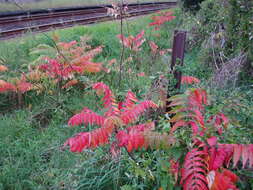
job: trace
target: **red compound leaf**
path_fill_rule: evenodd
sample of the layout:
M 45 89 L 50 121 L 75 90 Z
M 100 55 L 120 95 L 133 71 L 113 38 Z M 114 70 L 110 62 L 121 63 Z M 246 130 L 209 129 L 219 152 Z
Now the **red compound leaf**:
M 219 113 L 215 115 L 210 117 L 208 121 L 206 122 L 211 123 L 212 123 L 217 130 L 220 136 L 223 132 L 223 127 L 226 128 L 227 128 L 227 127 L 229 123 L 229 119 L 222 113 Z
M 137 97 L 136 96 L 133 92 L 129 91 L 128 92 L 126 96 L 125 100 L 122 104 L 122 108 L 121 109 L 125 110 L 129 110 L 134 107 L 134 106 L 138 101 Z
M 153 54 L 156 54 L 158 50 L 159 47 L 154 43 L 156 42 L 151 41 L 150 40 L 149 45 Z
M 14 85 L 3 80 L 0 80 L 0 93 L 12 91 L 15 91 L 16 89 L 16 87 Z
M 179 174 L 179 161 L 176 161 L 172 159 L 173 160 L 168 161 L 170 162 L 170 170 L 169 168 L 170 173 L 172 173 L 174 175 L 175 179 L 176 183 L 177 182 Z
M 102 145 L 107 144 L 109 141 L 109 137 L 110 137 L 113 130 L 113 126 L 109 126 L 111 127 L 102 127 L 94 130 L 90 132 L 82 132 L 73 137 L 68 139 L 65 143 L 64 146 L 65 146 L 69 145 L 72 152 L 81 152 L 85 149 L 91 148 L 95 148 Z
M 174 19 L 175 18 L 177 18 L 171 14 L 173 14 L 173 12 L 169 11 L 168 12 L 160 13 L 160 15 L 158 16 L 153 16 L 152 18 L 153 22 L 150 23 L 149 26 L 154 26 L 158 27 L 165 23 L 170 21 Z
M 193 136 L 195 136 L 199 134 L 200 134 L 199 128 L 197 124 L 195 123 L 197 122 L 191 121 L 190 121 L 187 123 L 191 126 L 192 130 Z
M 62 85 L 62 89 L 67 89 L 73 86 L 74 86 L 79 83 L 79 81 L 75 79 L 68 81 L 63 87 Z
M 136 130 L 130 130 L 128 133 L 124 131 L 119 131 L 115 138 L 117 138 L 119 147 L 126 147 L 128 152 L 133 152 L 131 151 L 136 150 L 140 148 L 144 147 L 145 143 L 144 145 L 145 140 L 144 133 L 140 131 Z
M 104 107 L 108 109 L 108 110 L 104 115 L 108 117 L 111 116 L 115 115 L 119 115 L 120 113 L 119 106 L 116 102 L 114 95 L 108 86 L 106 85 L 102 82 L 98 82 L 93 85 L 93 89 L 96 90 L 97 94 L 99 95 L 103 95 L 102 102 L 103 100 Z
M 73 126 L 77 126 L 81 124 L 86 124 L 102 126 L 104 125 L 105 119 L 104 117 L 97 114 L 93 112 L 94 113 L 88 113 L 82 112 L 77 114 L 76 114 L 69 119 L 68 124 L 68 125 Z
M 215 147 L 211 148 L 210 152 L 209 156 L 210 154 L 209 166 L 209 170 L 216 170 L 223 166 L 223 164 L 224 164 L 226 160 L 229 155 L 229 153 L 228 149 L 221 147 L 217 148 L 217 150 Z
M 176 122 L 172 127 L 170 131 L 170 134 L 173 134 L 176 130 L 176 129 L 180 127 L 187 126 L 187 122 L 183 121 L 184 120 L 180 120 Z
M 181 81 L 182 84 L 189 84 L 200 83 L 200 80 L 197 78 L 190 76 L 182 76 Z
M 116 36 L 120 39 L 121 44 L 122 42 L 124 46 L 134 51 L 139 51 L 141 50 L 140 47 L 145 41 L 144 36 L 145 31 L 143 29 L 136 37 L 132 36 L 126 37 L 120 34 Z
M 233 147 L 234 148 L 233 153 L 233 167 L 235 167 L 240 159 L 240 158 L 242 154 L 243 145 L 239 144 L 234 144 Z
M 253 144 L 218 144 L 218 149 L 223 149 L 225 150 L 227 154 L 226 153 L 225 163 L 227 163 L 227 165 L 232 158 L 233 160 L 233 167 L 236 167 L 239 161 L 241 160 L 242 162 L 243 168 L 245 168 L 248 162 L 248 167 L 253 167 Z
M 4 72 L 9 70 L 8 69 L 6 66 L 2 65 L 0 65 L 0 72 Z
M 181 173 L 182 177 L 180 182 L 183 187 L 184 190 L 194 189 L 195 190 L 208 190 L 208 184 L 205 176 L 206 176 L 208 169 L 208 165 L 206 161 L 207 155 L 207 153 L 205 149 L 202 150 L 201 146 L 197 147 L 199 148 L 194 148 L 189 152 L 187 153 L 182 169 Z
M 155 109 L 159 107 L 153 102 L 148 100 L 147 100 L 145 101 L 144 101 L 136 105 L 130 110 L 125 111 L 120 115 L 122 116 L 120 116 L 124 124 L 126 124 L 126 125 L 135 121 L 136 121 L 139 116 L 148 109 L 151 108 Z
M 229 170 L 225 169 L 223 169 L 221 173 L 217 171 L 210 171 L 207 176 L 208 186 L 210 190 L 238 190 L 235 185 L 235 184 L 238 180 L 238 178 L 234 173 Z
M 193 89 L 195 90 L 191 91 L 188 97 L 188 108 L 193 110 L 194 109 L 203 110 L 203 105 L 207 105 L 207 95 L 205 90 L 199 89 Z
M 72 41 L 70 42 L 59 42 L 57 45 L 62 48 L 66 50 L 68 50 L 72 47 L 77 44 L 77 41 Z
M 145 132 L 143 131 L 148 131 L 154 129 L 155 125 L 154 122 L 148 122 L 150 123 L 141 124 L 133 126 L 131 126 L 125 129 L 129 132 L 134 131 Z
M 24 93 L 31 90 L 32 88 L 32 84 L 28 82 L 24 81 L 20 81 L 16 83 L 16 90 L 19 92 Z

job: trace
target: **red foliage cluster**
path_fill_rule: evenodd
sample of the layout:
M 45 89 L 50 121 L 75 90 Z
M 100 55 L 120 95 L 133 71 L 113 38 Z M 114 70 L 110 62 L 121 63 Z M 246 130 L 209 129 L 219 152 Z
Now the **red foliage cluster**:
M 194 136 L 199 135 L 203 136 L 203 133 L 206 129 L 204 122 L 204 118 L 202 112 L 201 112 L 203 109 L 203 105 L 207 105 L 207 96 L 205 91 L 201 89 L 193 89 L 189 91 L 188 91 L 186 96 L 184 95 L 180 95 L 171 98 L 172 102 L 169 106 L 178 106 L 169 113 L 176 113 L 176 115 L 169 121 L 175 123 L 171 129 L 171 133 L 172 133 L 178 128 L 184 126 L 189 126 L 193 129 L 192 130 Z M 201 127 L 202 131 L 200 129 Z
M 209 172 L 207 176 L 208 186 L 210 190 L 237 190 L 236 186 L 234 184 L 238 181 L 238 177 L 232 172 L 231 171 L 226 169 L 222 169 L 222 172 L 217 171 L 213 171 Z
M 114 142 L 113 146 L 126 147 L 129 152 L 133 150 L 148 146 L 145 143 L 145 131 L 152 129 L 154 123 L 142 124 L 130 127 L 125 130 L 119 130 L 121 126 L 126 126 L 131 123 L 135 122 L 142 113 L 146 110 L 150 108 L 157 108 L 157 105 L 150 101 L 145 101 L 138 103 L 139 101 L 133 92 L 129 91 L 124 102 L 117 103 L 112 92 L 108 86 L 101 82 L 93 84 L 93 89 L 96 90 L 98 95 L 103 95 L 103 98 L 102 98 L 104 106 L 107 110 L 104 115 L 100 115 L 90 110 L 85 108 L 81 113 L 77 114 L 70 118 L 68 124 L 74 126 L 84 124 L 96 125 L 101 127 L 89 132 L 84 132 L 80 133 L 73 137 L 67 140 L 65 144 L 70 146 L 70 150 L 74 152 L 80 152 L 84 149 L 89 148 L 93 148 L 105 144 L 109 143 L 109 137 L 113 134 L 111 133 L 116 133 L 117 144 Z
M 96 55 L 102 51 L 102 46 L 92 49 L 87 45 L 79 46 L 76 41 L 72 41 L 67 43 L 64 42 L 60 42 L 56 44 L 58 52 L 55 58 L 44 57 L 43 60 L 45 63 L 39 65 L 34 68 L 29 68 L 30 72 L 22 74 L 21 79 L 9 79 L 14 82 L 10 83 L 3 80 L 0 80 L 0 93 L 7 92 L 15 92 L 24 93 L 33 89 L 41 90 L 37 87 L 42 85 L 40 84 L 33 85 L 31 82 L 41 82 L 41 78 L 52 78 L 55 80 L 52 82 L 57 82 L 67 80 L 66 84 L 63 84 L 62 88 L 69 88 L 69 87 L 77 84 L 79 80 L 73 79 L 75 74 L 82 74 L 86 72 L 91 73 L 96 73 L 106 69 L 102 65 L 102 63 L 93 63 L 92 60 Z M 0 72 L 3 72 L 9 69 L 5 66 L 0 64 Z
M 153 22 L 150 23 L 149 26 L 156 26 L 156 30 L 157 29 L 163 24 L 172 20 L 176 18 L 176 17 L 172 15 L 174 13 L 170 11 L 166 12 L 159 12 L 159 15 L 157 16 L 153 16 L 152 18 Z
M 174 108 L 169 113 L 175 114 L 171 120 L 174 124 L 170 132 L 172 134 L 180 127 L 192 127 L 193 146 L 186 155 L 184 161 L 181 171 L 181 184 L 185 190 L 194 189 L 228 190 L 226 189 L 237 190 L 235 183 L 237 182 L 238 178 L 233 172 L 223 168 L 229 166 L 231 160 L 233 160 L 233 167 L 236 167 L 239 161 L 241 160 L 243 168 L 247 167 L 253 167 L 253 144 L 220 144 L 216 141 L 219 139 L 215 136 L 210 137 L 210 128 L 219 134 L 217 135 L 222 135 L 223 129 L 227 128 L 229 121 L 227 117 L 222 113 L 218 113 L 210 117 L 205 122 L 205 105 L 207 105 L 207 93 L 202 89 L 190 89 L 183 95 L 177 95 L 171 98 L 171 102 L 170 106 Z M 190 77 L 186 77 L 185 81 L 190 84 L 192 80 L 199 82 L 198 79 Z M 209 136 L 206 143 L 199 140 Z
M 182 76 L 181 81 L 182 84 L 187 84 L 200 83 L 200 80 L 197 78 L 190 76 Z
M 197 190 L 201 189 L 222 190 L 226 190 L 230 189 L 233 190 L 237 190 L 235 184 L 238 180 L 238 177 L 234 173 L 229 170 L 223 168 L 224 164 L 230 161 L 232 156 L 237 159 L 241 156 L 238 153 L 237 146 L 245 147 L 242 145 L 218 145 L 218 149 L 216 146 L 216 138 L 212 138 L 213 143 L 211 147 L 209 147 L 204 143 L 198 140 L 197 141 L 196 148 L 194 148 L 187 153 L 181 172 L 182 177 L 181 180 L 181 184 L 185 190 L 191 189 L 195 189 Z M 246 160 L 250 157 L 246 156 L 248 157 L 242 160 Z M 245 145 L 247 147 L 251 147 L 250 145 Z M 233 146 L 235 148 L 233 151 Z
M 4 72 L 8 70 L 9 69 L 5 66 L 3 65 L 0 65 L 0 72 Z
M 193 190 L 198 190 L 202 189 L 204 190 L 208 190 L 207 183 L 208 185 L 208 183 L 205 176 L 207 175 L 208 169 L 208 163 L 206 162 L 208 155 L 203 143 L 201 143 L 196 147 L 198 148 L 194 148 L 191 150 L 186 154 L 184 163 L 181 172 L 181 180 L 180 184 L 182 185 L 184 190 L 195 189 Z
M 219 134 L 220 135 L 221 135 L 223 131 L 223 127 L 221 126 L 224 126 L 224 128 L 227 128 L 227 126 L 229 123 L 229 121 L 227 117 L 222 113 L 219 113 L 215 115 L 210 117 L 208 121 L 206 122 L 210 123 L 214 124 L 213 125 L 217 130 Z
M 213 155 L 216 157 L 212 156 L 213 159 L 209 161 L 212 162 L 212 169 L 218 168 L 218 167 L 223 165 L 224 164 L 228 166 L 231 159 L 233 158 L 233 167 L 235 167 L 238 163 L 241 157 L 243 169 L 244 168 L 245 168 L 248 162 L 248 167 L 253 167 L 253 144 L 247 144 L 249 145 L 243 144 L 218 144 L 218 148 L 215 148 L 211 149 Z
M 139 51 L 141 50 L 140 47 L 145 41 L 144 35 L 145 31 L 143 29 L 140 33 L 135 36 L 135 37 L 131 35 L 128 37 L 126 37 L 121 34 L 117 35 L 117 36 L 120 40 L 120 41 L 123 45 L 131 50 L 135 51 Z
M 0 93 L 6 92 L 9 91 L 15 91 L 15 89 L 16 89 L 14 85 L 3 80 L 0 80 Z
M 149 45 L 153 54 L 156 54 L 159 47 L 154 43 L 156 42 L 151 41 L 150 40 Z
M 24 93 L 30 90 L 31 90 L 32 86 L 32 84 L 28 82 L 27 82 L 24 80 L 17 80 L 16 83 L 13 84 L 5 81 L 4 80 L 0 80 L 0 93 L 9 92 L 17 92 Z
M 102 63 L 95 63 L 91 60 L 98 54 L 102 52 L 102 46 L 97 47 L 93 49 L 89 46 L 81 38 L 81 42 L 79 43 L 75 41 L 67 42 L 62 42 L 56 43 L 57 51 L 56 55 L 52 58 L 47 57 L 43 57 L 42 64 L 39 65 L 38 68 L 34 68 L 39 72 L 44 74 L 44 77 L 48 77 L 53 79 L 57 82 L 61 82 L 63 88 L 65 89 L 77 84 L 79 81 L 73 77 L 77 75 L 81 75 L 85 73 L 97 73 L 103 71 L 107 71 L 107 69 L 103 67 Z M 64 85 L 62 81 L 67 81 Z
M 15 92 L 24 93 L 28 91 L 32 88 L 32 84 L 26 81 L 26 79 L 24 75 L 23 76 L 22 74 L 21 79 L 16 79 L 15 78 L 14 83 L 10 83 L 3 80 L 0 80 L 0 93 L 9 92 Z M 0 72 L 4 72 L 9 70 L 8 69 L 6 66 L 2 65 L 0 65 Z
M 133 150 L 136 150 L 140 148 L 147 148 L 148 146 L 147 141 L 145 137 L 145 131 L 149 131 L 154 128 L 154 123 L 152 122 L 150 123 L 142 124 L 134 126 L 128 127 L 126 132 L 123 130 L 118 132 L 116 136 L 116 137 L 118 141 L 118 146 L 121 147 L 126 147 L 129 153 L 130 152 Z

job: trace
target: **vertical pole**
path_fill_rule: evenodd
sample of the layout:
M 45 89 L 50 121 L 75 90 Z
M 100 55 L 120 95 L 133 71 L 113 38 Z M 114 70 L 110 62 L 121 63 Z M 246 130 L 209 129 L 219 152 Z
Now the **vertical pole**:
M 181 72 L 176 70 L 175 67 L 177 65 L 183 66 L 184 58 L 185 47 L 186 35 L 187 32 L 185 31 L 175 30 L 174 33 L 173 46 L 172 53 L 171 66 L 170 64 L 171 70 L 177 82 L 174 88 L 176 89 L 180 89 L 181 85 L 181 80 L 182 74 Z M 170 111 L 169 110 L 168 105 L 171 103 L 168 101 L 166 103 L 166 112 Z M 172 96 L 171 95 L 169 91 L 169 87 L 168 86 L 167 99 L 168 99 Z

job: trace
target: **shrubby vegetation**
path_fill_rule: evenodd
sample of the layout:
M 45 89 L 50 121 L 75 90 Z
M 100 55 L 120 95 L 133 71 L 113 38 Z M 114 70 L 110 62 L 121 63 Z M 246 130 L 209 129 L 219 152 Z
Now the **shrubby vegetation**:
M 216 0 L 207 0 L 200 4 L 201 9 L 194 15 L 177 10 L 158 13 L 154 16 L 124 22 L 121 26 L 115 23 L 73 29 L 73 36 L 69 30 L 39 36 L 37 41 L 22 42 L 17 50 L 11 48 L 13 56 L 8 56 L 8 47 L 14 47 L 18 44 L 5 43 L 5 55 L 1 55 L 1 79 L 0 83 L 1 101 L 1 140 L 0 149 L 2 157 L 0 159 L 0 188 L 5 189 L 120 189 L 124 190 L 139 189 L 210 189 L 214 190 L 241 189 L 253 189 L 252 175 L 253 159 L 252 124 L 252 78 L 242 78 L 251 61 L 251 33 L 243 39 L 235 36 L 231 29 L 244 33 L 251 24 L 247 19 L 250 11 L 244 7 L 246 11 L 239 11 L 241 22 L 231 28 L 233 18 L 226 15 L 235 6 L 233 1 L 223 1 L 221 6 L 217 6 Z M 170 93 L 176 95 L 167 99 L 167 87 L 174 84 L 173 73 L 169 69 L 172 33 L 175 27 L 188 30 L 187 52 L 184 67 L 175 67 L 184 73 L 181 79 L 182 88 L 178 91 L 173 88 Z M 120 33 L 121 29 L 125 29 L 126 33 Z M 19 54 L 16 60 L 14 51 Z M 165 112 L 166 104 L 169 111 Z
M 184 9 L 190 11 L 194 12 L 199 10 L 200 8 L 201 1 L 202 2 L 205 0 L 180 0 L 182 1 L 182 5 Z

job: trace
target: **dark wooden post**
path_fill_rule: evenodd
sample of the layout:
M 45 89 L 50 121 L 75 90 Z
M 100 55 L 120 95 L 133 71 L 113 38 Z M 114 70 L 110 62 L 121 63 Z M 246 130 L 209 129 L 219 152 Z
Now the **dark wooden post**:
M 176 70 L 175 67 L 177 65 L 183 66 L 184 58 L 185 45 L 186 37 L 186 31 L 175 30 L 174 33 L 173 45 L 172 54 L 171 64 L 170 67 L 171 67 L 171 71 L 177 81 L 176 85 L 175 86 L 174 85 L 175 89 L 180 89 L 181 85 L 181 80 L 182 74 L 181 72 Z M 167 101 L 166 106 L 166 112 L 170 111 L 169 110 L 168 106 L 170 102 Z M 168 86 L 167 98 L 170 98 L 171 96 L 170 91 L 169 93 L 169 88 Z

